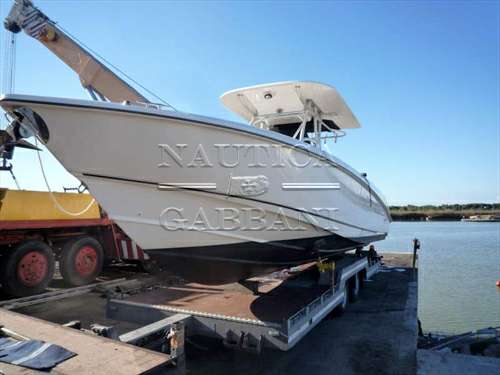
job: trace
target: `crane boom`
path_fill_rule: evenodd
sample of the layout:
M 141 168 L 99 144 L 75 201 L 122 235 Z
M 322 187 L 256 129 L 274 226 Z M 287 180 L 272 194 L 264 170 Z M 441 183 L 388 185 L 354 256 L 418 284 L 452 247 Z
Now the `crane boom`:
M 17 33 L 23 30 L 30 36 L 36 39 L 46 47 L 77 73 L 84 88 L 88 90 L 95 99 L 95 94 L 112 102 L 121 102 L 125 101 L 150 103 L 147 99 L 98 60 L 90 53 L 64 32 L 40 10 L 34 6 L 31 0 L 16 0 L 4 22 L 5 28 L 13 33 Z

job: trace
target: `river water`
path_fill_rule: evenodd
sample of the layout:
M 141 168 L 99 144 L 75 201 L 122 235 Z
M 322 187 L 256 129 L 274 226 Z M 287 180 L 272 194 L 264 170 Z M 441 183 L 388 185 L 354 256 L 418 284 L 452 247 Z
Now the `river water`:
M 421 250 L 419 250 L 419 299 L 418 314 L 424 331 L 448 333 L 458 333 L 491 326 L 500 326 L 500 287 L 496 287 L 495 282 L 500 279 L 500 222 L 486 223 L 458 222 L 393 222 L 387 239 L 375 244 L 378 250 L 385 252 L 412 252 L 412 239 L 416 237 L 421 241 Z

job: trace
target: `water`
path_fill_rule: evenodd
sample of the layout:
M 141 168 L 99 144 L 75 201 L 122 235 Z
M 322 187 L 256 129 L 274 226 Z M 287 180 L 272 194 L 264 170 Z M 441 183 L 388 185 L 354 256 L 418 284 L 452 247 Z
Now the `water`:
M 388 238 L 376 244 L 377 248 L 384 252 L 412 252 L 412 239 L 416 237 L 421 241 L 421 250 L 419 250 L 419 300 L 418 313 L 424 331 L 440 332 L 452 334 L 492 326 L 500 326 L 500 288 L 494 284 L 500 279 L 500 222 L 488 223 L 456 222 L 393 222 L 391 226 Z

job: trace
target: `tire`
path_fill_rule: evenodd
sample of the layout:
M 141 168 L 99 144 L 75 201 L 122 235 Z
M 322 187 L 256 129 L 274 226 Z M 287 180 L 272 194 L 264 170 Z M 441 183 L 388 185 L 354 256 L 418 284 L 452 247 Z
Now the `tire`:
M 155 261 L 151 260 L 143 260 L 138 263 L 138 266 L 141 271 L 152 275 L 155 275 L 161 272 L 161 270 L 159 266 Z
M 54 275 L 55 263 L 53 251 L 48 245 L 41 241 L 37 240 L 29 240 L 19 244 L 3 259 L 0 272 L 1 284 L 6 294 L 17 297 L 22 297 L 40 293 L 46 289 Z
M 59 261 L 60 272 L 65 282 L 72 286 L 81 286 L 92 282 L 102 271 L 104 260 L 104 252 L 101 244 L 94 238 L 90 236 L 84 236 L 69 240 L 64 244 Z
M 359 287 L 360 291 L 364 289 L 365 285 L 366 276 L 366 272 L 363 271 L 359 274 L 358 275 Z
M 335 308 L 332 312 L 332 316 L 334 317 L 338 317 L 342 316 L 345 312 L 347 308 L 347 306 L 349 302 L 349 298 L 347 290 L 347 285 L 344 294 L 344 296 L 341 303 L 337 306 Z

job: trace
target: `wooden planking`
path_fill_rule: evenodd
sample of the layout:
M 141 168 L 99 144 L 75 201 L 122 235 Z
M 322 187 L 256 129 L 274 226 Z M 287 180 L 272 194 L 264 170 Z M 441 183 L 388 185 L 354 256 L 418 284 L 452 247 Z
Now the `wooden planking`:
M 56 324 L 3 309 L 0 309 L 0 325 L 27 337 L 44 341 L 59 345 L 78 354 L 78 355 L 60 364 L 53 369 L 57 374 L 96 374 L 101 373 L 109 375 L 141 374 L 165 364 L 170 360 L 168 355 L 137 347 L 102 337 L 92 335 Z
M 13 365 L 6 363 L 0 362 L 0 374 L 11 375 L 49 375 L 53 374 L 49 372 L 42 372 L 34 370 L 19 366 Z

